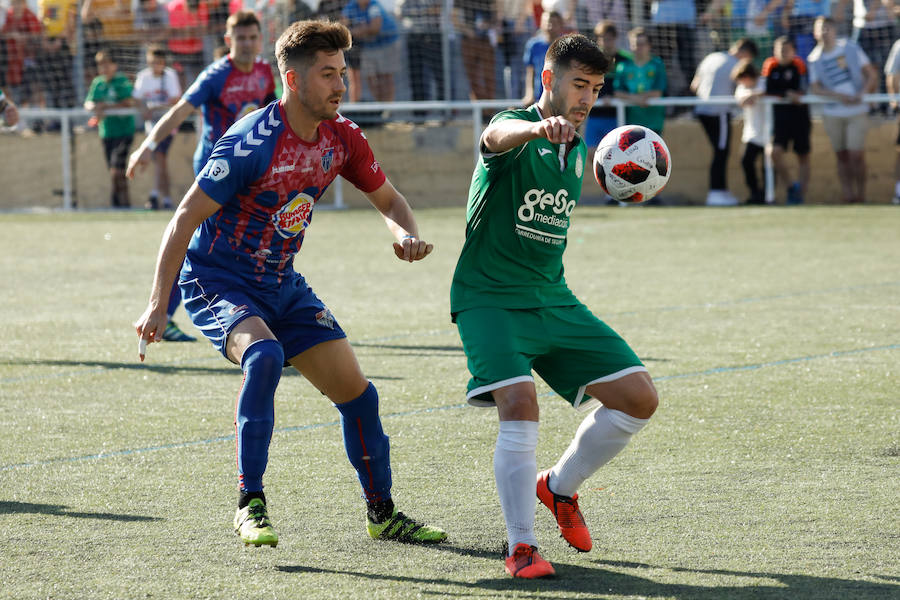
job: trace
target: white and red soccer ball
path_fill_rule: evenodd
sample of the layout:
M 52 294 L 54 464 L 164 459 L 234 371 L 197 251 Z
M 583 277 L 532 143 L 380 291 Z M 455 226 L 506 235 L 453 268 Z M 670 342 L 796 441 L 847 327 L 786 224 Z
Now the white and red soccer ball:
M 602 139 L 595 151 L 593 165 L 595 178 L 605 192 L 614 199 L 626 203 L 640 203 L 648 200 L 660 192 L 667 183 L 671 173 L 671 160 L 669 151 L 663 139 L 655 132 L 645 127 L 637 125 L 626 125 L 612 130 Z

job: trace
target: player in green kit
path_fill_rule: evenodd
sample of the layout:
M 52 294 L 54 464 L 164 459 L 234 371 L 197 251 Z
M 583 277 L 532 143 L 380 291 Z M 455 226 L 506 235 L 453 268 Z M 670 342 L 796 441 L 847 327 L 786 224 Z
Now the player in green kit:
M 623 339 L 579 302 L 566 285 L 562 260 L 573 210 L 579 200 L 585 168 L 589 168 L 586 145 L 575 129 L 583 123 L 602 86 L 609 61 L 595 42 L 578 33 L 559 37 L 547 51 L 542 78 L 544 90 L 538 102 L 526 109 L 497 113 L 481 137 L 481 155 L 473 175 L 468 201 L 466 238 L 451 286 L 451 314 L 457 324 L 471 375 L 467 395 L 470 405 L 497 407 L 500 422 L 494 457 L 495 478 L 507 529 L 509 555 L 505 561 L 506 571 L 514 577 L 533 578 L 555 574 L 552 566 L 538 554 L 534 528 L 535 494 L 553 513 L 563 537 L 579 551 L 589 551 L 593 545 L 577 502 L 577 487 L 624 448 L 632 436 L 645 426 L 659 402 L 648 371 Z M 536 460 L 539 412 L 532 369 L 578 410 L 591 410 L 578 429 L 568 449 L 553 467 L 538 474 Z

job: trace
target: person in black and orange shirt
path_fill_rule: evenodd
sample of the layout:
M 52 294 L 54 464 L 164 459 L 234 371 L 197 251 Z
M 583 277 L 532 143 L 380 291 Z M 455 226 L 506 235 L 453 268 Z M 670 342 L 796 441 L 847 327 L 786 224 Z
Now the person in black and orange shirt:
M 807 71 L 805 62 L 796 55 L 794 44 L 789 36 L 781 36 L 774 41 L 774 56 L 767 58 L 763 63 L 762 74 L 765 79 L 765 94 L 791 100 L 792 104 L 775 104 L 774 110 L 773 138 L 771 148 L 773 162 L 778 181 L 787 186 L 787 204 L 801 204 L 808 186 L 810 175 L 810 146 L 811 124 L 809 106 L 799 102 L 807 88 Z M 785 156 L 789 143 L 798 159 L 797 180 L 792 180 Z

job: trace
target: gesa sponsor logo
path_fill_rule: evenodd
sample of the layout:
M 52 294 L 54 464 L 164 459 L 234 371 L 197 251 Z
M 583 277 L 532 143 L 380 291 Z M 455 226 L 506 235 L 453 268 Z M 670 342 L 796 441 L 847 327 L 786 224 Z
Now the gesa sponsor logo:
M 273 222 L 276 230 L 283 238 L 290 238 L 295 236 L 304 231 L 309 224 L 314 203 L 314 199 L 308 194 L 295 192 L 295 196 L 290 197 L 291 199 L 276 213 L 272 217 Z
M 575 206 L 575 200 L 568 201 L 568 193 L 566 189 L 560 189 L 555 195 L 542 189 L 530 189 L 523 198 L 523 204 L 518 208 L 517 215 L 522 222 L 532 222 L 538 214 L 539 221 L 562 227 L 567 227 L 569 219 L 561 219 L 544 213 L 550 208 L 555 215 L 560 215 L 564 213 L 566 217 L 570 216 Z

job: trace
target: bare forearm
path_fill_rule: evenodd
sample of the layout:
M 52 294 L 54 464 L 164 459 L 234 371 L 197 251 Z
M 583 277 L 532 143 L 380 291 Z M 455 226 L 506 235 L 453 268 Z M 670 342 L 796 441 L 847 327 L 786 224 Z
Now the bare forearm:
M 506 120 L 492 125 L 487 128 L 482 136 L 482 143 L 487 150 L 492 153 L 501 153 L 526 143 L 537 138 L 539 134 L 534 127 L 535 123 L 521 120 Z
M 145 140 L 143 144 L 145 146 L 150 143 L 159 143 L 165 139 L 169 134 L 176 130 L 193 111 L 194 107 L 189 103 L 185 101 L 179 101 L 165 113 L 155 125 Z
M 418 237 L 418 232 L 417 225 L 412 210 L 404 197 L 398 193 L 391 203 L 389 208 L 381 213 L 383 217 L 386 225 L 396 240 L 401 241 L 404 237 L 409 236 Z

